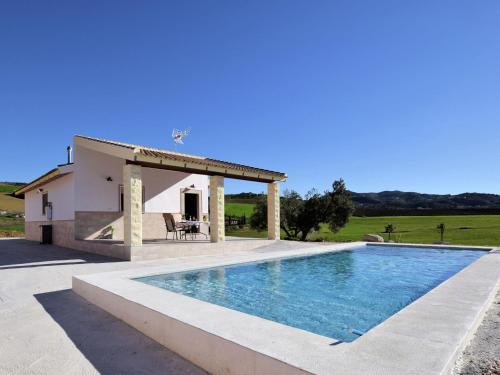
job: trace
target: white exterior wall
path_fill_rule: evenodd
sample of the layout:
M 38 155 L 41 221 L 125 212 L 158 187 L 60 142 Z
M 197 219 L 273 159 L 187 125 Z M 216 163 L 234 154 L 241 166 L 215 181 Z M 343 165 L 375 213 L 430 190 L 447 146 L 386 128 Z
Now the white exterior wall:
M 118 187 L 122 182 L 123 166 L 126 162 L 122 159 L 91 150 L 75 145 L 74 153 L 75 187 L 75 211 L 92 211 L 96 212 L 105 211 L 117 212 L 119 208 Z M 105 180 L 108 176 L 114 180 L 110 182 Z
M 201 190 L 202 213 L 208 213 L 208 191 L 209 177 L 204 175 L 188 174 L 181 172 L 172 171 L 148 168 L 142 168 L 143 186 L 145 186 L 146 201 L 145 208 L 145 213 L 161 213 L 165 212 L 176 213 L 181 213 L 181 191 L 186 188 L 197 190 Z M 196 187 L 191 188 L 191 184 Z
M 119 185 L 123 184 L 123 168 L 125 161 L 119 158 L 85 148 L 81 146 L 75 146 L 74 154 L 75 162 L 75 210 L 89 212 L 117 212 L 119 208 Z M 208 213 L 208 188 L 209 176 L 142 167 L 142 183 L 145 188 L 146 198 L 145 213 L 161 213 L 165 212 L 176 213 L 181 213 L 181 190 L 195 184 L 195 189 L 202 191 L 202 213 Z M 106 177 L 111 177 L 113 181 L 106 181 Z
M 41 188 L 48 193 L 48 201 L 52 203 L 52 220 L 74 220 L 74 175 L 70 173 L 59 178 L 40 187 Z M 38 193 L 38 189 L 36 189 L 25 193 L 25 221 L 29 222 L 34 221 L 43 221 L 47 220 L 46 215 L 42 215 L 42 193 Z

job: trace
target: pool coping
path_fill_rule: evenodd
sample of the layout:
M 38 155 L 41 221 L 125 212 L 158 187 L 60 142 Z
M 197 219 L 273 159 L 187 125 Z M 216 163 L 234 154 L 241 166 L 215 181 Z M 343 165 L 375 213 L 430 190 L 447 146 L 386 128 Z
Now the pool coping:
M 221 256 L 184 258 L 171 264 L 151 265 L 134 269 L 73 277 L 73 291 L 139 330 L 148 336 L 211 373 L 275 373 L 300 374 L 309 373 L 326 374 L 331 373 L 440 374 L 449 372 L 461 350 L 477 326 L 495 294 L 500 278 L 500 253 L 498 247 L 452 246 L 453 249 L 467 249 L 490 250 L 489 252 L 435 288 L 351 343 L 342 343 L 326 337 L 175 293 L 136 281 L 132 278 L 267 260 L 345 250 L 365 244 L 365 241 L 327 246 L 262 253 L 255 252 Z M 419 247 L 450 248 L 450 245 L 418 245 Z M 416 246 L 408 244 L 379 244 L 394 246 Z

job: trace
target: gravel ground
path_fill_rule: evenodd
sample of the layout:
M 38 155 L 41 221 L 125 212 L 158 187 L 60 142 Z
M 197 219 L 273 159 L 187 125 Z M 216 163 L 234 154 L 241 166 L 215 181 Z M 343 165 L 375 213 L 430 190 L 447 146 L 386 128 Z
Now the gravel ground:
M 491 306 L 487 312 L 483 321 L 470 343 L 466 348 L 457 363 L 454 374 L 459 375 L 500 375 L 500 290 L 496 296 Z

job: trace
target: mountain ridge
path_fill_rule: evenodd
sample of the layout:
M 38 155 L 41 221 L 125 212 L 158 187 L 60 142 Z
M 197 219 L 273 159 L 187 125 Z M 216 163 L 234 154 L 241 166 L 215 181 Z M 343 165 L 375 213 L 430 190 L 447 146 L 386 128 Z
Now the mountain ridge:
M 360 216 L 410 215 L 440 215 L 463 214 L 500 214 L 500 195 L 489 193 L 473 193 L 469 192 L 458 194 L 434 194 L 411 192 L 407 192 L 396 190 L 385 190 L 387 191 L 363 193 L 351 192 L 353 201 L 356 207 L 355 215 Z M 246 203 L 254 203 L 261 194 L 250 193 L 227 194 L 225 199 L 229 202 Z

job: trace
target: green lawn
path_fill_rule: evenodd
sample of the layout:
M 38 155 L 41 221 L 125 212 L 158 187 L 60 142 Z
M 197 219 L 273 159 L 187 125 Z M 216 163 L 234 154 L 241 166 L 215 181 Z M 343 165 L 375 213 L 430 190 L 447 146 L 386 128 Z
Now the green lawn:
M 321 230 L 310 235 L 310 240 L 322 240 L 343 242 L 361 240 L 364 234 L 373 233 L 382 235 L 387 240 L 387 234 L 382 233 L 386 224 L 394 224 L 395 230 L 391 237 L 398 242 L 421 243 L 432 243 L 439 240 L 439 234 L 435 226 L 443 222 L 446 226 L 444 240 L 452 244 L 473 245 L 500 246 L 500 215 L 461 215 L 457 216 L 405 216 L 383 217 L 353 217 L 348 225 L 335 235 L 329 230 L 327 225 L 322 225 Z M 246 230 L 227 231 L 227 235 L 249 237 L 266 237 L 267 233 L 244 229 Z
M 24 220 L 21 218 L 15 218 L 0 216 L 0 237 L 24 236 Z
M 20 185 L 14 185 L 4 184 L 0 184 L 0 193 L 11 193 L 20 188 Z
M 9 231 L 20 232 L 24 232 L 24 224 L 15 224 L 11 225 L 4 225 L 6 226 L 0 225 L 0 231 Z
M 225 215 L 230 216 L 246 216 L 248 219 L 253 213 L 254 204 L 248 203 L 241 203 L 225 202 Z
M 18 218 L 11 216 L 0 216 L 0 230 L 3 231 L 10 231 L 23 232 L 24 230 L 24 219 L 22 218 Z

